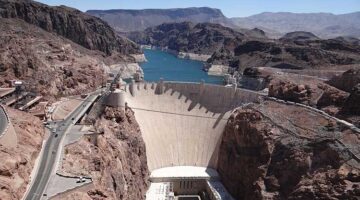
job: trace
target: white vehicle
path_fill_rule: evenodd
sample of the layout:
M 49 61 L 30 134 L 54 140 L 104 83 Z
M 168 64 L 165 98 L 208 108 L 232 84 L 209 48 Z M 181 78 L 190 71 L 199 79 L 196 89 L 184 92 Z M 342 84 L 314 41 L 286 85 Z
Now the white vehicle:
M 86 181 L 84 177 L 80 176 L 77 180 L 76 183 L 82 183 Z

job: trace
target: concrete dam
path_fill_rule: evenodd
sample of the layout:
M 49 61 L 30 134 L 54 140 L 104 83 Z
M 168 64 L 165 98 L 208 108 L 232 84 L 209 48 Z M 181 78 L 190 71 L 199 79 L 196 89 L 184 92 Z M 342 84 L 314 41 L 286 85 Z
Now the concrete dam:
M 223 132 L 229 117 L 234 109 L 244 104 L 257 101 L 259 98 L 259 94 L 252 91 L 245 90 L 234 87 L 228 87 L 199 83 L 160 82 L 158 83 L 131 83 L 126 85 L 122 90 L 110 95 L 107 102 L 113 106 L 119 104 L 125 104 L 133 110 L 141 131 L 146 147 L 148 167 L 151 173 L 150 181 L 154 182 L 172 182 L 171 186 L 174 188 L 183 188 L 185 183 L 181 183 L 181 180 L 188 179 L 220 180 L 216 171 L 219 151 Z M 180 190 L 182 191 L 179 193 L 188 194 L 196 193 L 196 188 L 205 190 L 210 183 L 201 184 L 197 181 L 192 188 L 188 187 L 189 191 Z M 229 199 L 227 198 L 212 198 L 215 199 Z M 163 188 L 169 184 L 162 184 Z M 148 199 L 162 199 L 153 197 Z M 149 192 L 151 193 L 151 186 Z

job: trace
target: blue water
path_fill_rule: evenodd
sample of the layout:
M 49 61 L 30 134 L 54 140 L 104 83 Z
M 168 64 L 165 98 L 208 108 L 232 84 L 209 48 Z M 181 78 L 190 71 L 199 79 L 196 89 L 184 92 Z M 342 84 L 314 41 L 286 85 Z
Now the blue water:
M 216 76 L 210 76 L 202 70 L 203 66 L 202 62 L 178 58 L 172 54 L 168 53 L 158 50 L 154 50 L 144 49 L 145 56 L 148 62 L 142 63 L 141 66 L 144 72 L 144 79 L 147 81 L 159 81 L 160 78 L 162 78 L 166 81 L 171 81 L 194 82 L 199 82 L 203 80 L 207 83 L 218 84 L 222 84 L 222 77 Z

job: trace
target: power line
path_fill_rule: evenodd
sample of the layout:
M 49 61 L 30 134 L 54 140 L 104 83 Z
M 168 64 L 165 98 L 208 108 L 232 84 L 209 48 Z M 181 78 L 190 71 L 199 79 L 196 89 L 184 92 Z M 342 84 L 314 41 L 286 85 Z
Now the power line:
M 182 116 L 195 117 L 199 118 L 212 119 L 219 119 L 219 117 L 204 116 L 188 114 L 179 113 L 163 111 L 150 109 L 141 108 L 128 106 L 130 109 L 135 110 L 145 111 L 159 113 L 175 115 Z M 92 102 L 87 100 L 82 99 L 74 98 L 69 98 L 67 99 L 77 100 L 85 102 Z M 102 102 L 97 102 L 101 105 L 105 105 L 105 106 L 107 105 Z M 221 118 L 221 120 L 228 120 L 228 118 Z M 224 113 L 217 113 L 221 115 L 219 116 L 226 114 Z M 225 109 L 225 106 L 224 107 Z

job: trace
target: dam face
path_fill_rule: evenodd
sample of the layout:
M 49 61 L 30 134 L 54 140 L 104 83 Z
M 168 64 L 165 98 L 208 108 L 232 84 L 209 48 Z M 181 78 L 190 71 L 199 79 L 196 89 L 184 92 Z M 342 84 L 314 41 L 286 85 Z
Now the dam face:
M 146 147 L 148 166 L 151 172 L 158 169 L 177 166 L 192 166 L 208 168 L 217 170 L 218 153 L 221 141 L 222 134 L 228 118 L 233 110 L 245 103 L 257 101 L 259 94 L 250 91 L 216 85 L 209 85 L 201 83 L 181 83 L 169 82 L 161 83 L 133 83 L 125 87 L 125 97 L 127 105 L 134 111 L 136 120 L 139 124 Z

